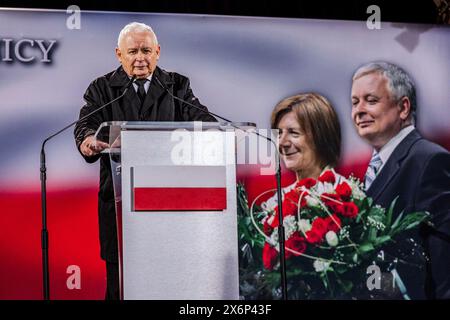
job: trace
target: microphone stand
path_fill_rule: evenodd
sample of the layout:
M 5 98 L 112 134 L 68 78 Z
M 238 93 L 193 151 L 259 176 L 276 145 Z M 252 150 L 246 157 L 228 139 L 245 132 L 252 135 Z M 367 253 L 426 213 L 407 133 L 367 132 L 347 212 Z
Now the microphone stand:
M 278 231 L 280 251 L 280 269 L 282 296 L 282 300 L 288 300 L 287 289 L 286 261 L 285 254 L 285 231 L 283 222 L 282 205 L 281 177 L 281 166 L 280 155 L 276 143 L 272 139 L 261 134 L 257 132 L 251 132 L 267 140 L 275 146 L 277 166 L 276 177 L 277 190 L 278 214 L 279 222 Z M 233 122 L 225 118 L 207 110 L 203 109 L 172 94 L 168 88 L 160 81 L 156 75 L 152 75 L 158 83 L 172 98 L 181 102 L 200 111 L 218 118 L 227 122 L 231 126 L 239 130 L 243 130 L 231 123 Z
M 41 199 L 42 221 L 41 240 L 42 256 L 43 278 L 43 292 L 44 300 L 49 300 L 50 298 L 49 272 L 48 251 L 49 237 L 47 227 L 47 215 L 46 192 L 46 167 L 45 144 L 54 137 L 58 135 L 79 122 L 86 119 L 95 113 L 101 110 L 122 98 L 136 78 L 134 75 L 130 80 L 125 89 L 121 95 L 89 113 L 78 120 L 74 121 L 55 133 L 47 137 L 43 142 L 41 146 L 40 159 L 40 169 L 41 191 Z
M 283 222 L 282 201 L 281 178 L 281 166 L 280 155 L 277 149 L 276 155 L 277 163 L 276 179 L 277 191 L 278 213 L 279 222 L 278 231 L 280 247 L 280 270 L 281 280 L 282 296 L 283 300 L 288 300 L 287 287 L 286 261 L 285 252 L 285 231 Z

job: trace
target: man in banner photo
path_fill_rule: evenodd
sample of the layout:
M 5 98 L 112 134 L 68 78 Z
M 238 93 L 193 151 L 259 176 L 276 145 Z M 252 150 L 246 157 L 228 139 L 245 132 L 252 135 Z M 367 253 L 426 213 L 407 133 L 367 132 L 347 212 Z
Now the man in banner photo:
M 202 109 L 207 110 L 193 94 L 188 78 L 175 72 L 169 72 L 157 67 L 161 49 L 156 36 L 151 27 L 142 23 L 133 22 L 125 26 L 120 32 L 115 53 L 121 65 L 119 68 L 94 80 L 89 86 L 84 96 L 86 103 L 81 109 L 80 118 L 122 94 L 126 85 L 134 75 L 137 79 L 133 85 L 133 90 L 128 90 L 123 98 L 108 107 L 77 124 L 74 131 L 76 144 L 81 154 L 88 163 L 92 163 L 100 159 L 100 188 L 98 196 L 99 229 L 102 260 L 106 260 L 107 280 L 106 299 L 119 299 L 119 293 L 118 250 L 114 195 L 111 171 L 108 156 L 99 154 L 109 145 L 94 139 L 94 134 L 101 123 L 107 121 L 216 121 L 213 117 L 199 110 L 183 104 L 171 97 L 157 81 L 155 77 L 176 96 L 193 104 Z
M 360 67 L 354 74 L 351 93 L 352 105 L 352 118 L 358 134 L 362 138 L 373 147 L 373 153 L 365 178 L 365 185 L 368 196 L 372 197 L 375 203 L 385 207 L 398 197 L 394 211 L 394 218 L 402 212 L 427 211 L 431 214 L 431 224 L 423 224 L 420 231 L 410 234 L 410 238 L 417 239 L 419 244 L 423 246 L 427 257 L 422 273 L 418 273 L 416 268 L 411 268 L 406 264 L 398 264 L 398 270 L 404 281 L 405 288 L 412 299 L 436 298 L 441 299 L 450 299 L 450 291 L 450 153 L 443 148 L 423 138 L 415 127 L 415 116 L 417 111 L 415 86 L 410 76 L 398 66 L 385 62 L 372 62 Z M 397 248 L 394 244 L 389 250 L 393 255 Z

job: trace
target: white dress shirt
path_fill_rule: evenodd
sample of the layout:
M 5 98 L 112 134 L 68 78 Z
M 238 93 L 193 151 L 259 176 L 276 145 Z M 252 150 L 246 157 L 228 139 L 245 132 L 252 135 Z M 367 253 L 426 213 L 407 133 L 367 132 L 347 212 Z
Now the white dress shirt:
M 149 88 L 152 77 L 152 74 L 151 74 L 147 77 L 148 81 L 145 82 L 144 85 L 145 92 L 147 93 Z M 134 82 L 133 81 L 133 86 L 136 92 L 138 91 L 138 85 Z

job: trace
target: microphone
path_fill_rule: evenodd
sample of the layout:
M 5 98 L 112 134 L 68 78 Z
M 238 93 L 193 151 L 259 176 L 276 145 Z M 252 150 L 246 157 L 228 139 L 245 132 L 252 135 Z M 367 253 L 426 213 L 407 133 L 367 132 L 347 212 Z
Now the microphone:
M 42 222 L 41 239 L 42 256 L 43 276 L 43 288 L 44 300 L 49 300 L 50 298 L 49 272 L 48 255 L 48 241 L 47 218 L 46 195 L 46 171 L 45 148 L 46 143 L 53 138 L 79 122 L 102 110 L 106 107 L 119 100 L 124 96 L 136 78 L 135 74 L 125 86 L 122 94 L 79 119 L 67 125 L 60 130 L 44 139 L 41 146 L 40 159 L 40 169 L 41 191 Z
M 280 251 L 280 268 L 281 282 L 282 294 L 283 300 L 287 300 L 287 278 L 286 269 L 285 246 L 285 233 L 283 221 L 282 202 L 281 179 L 281 167 L 280 154 L 278 150 L 277 144 L 270 138 L 257 132 L 249 131 L 260 137 L 264 138 L 275 146 L 276 154 L 277 165 L 276 176 L 277 192 L 278 212 L 279 224 L 278 231 Z M 234 125 L 233 125 L 232 121 L 227 119 L 212 112 L 206 109 L 203 109 L 191 103 L 172 94 L 170 90 L 162 83 L 156 75 L 153 75 L 158 84 L 174 99 L 181 102 L 202 112 L 225 121 L 229 125 L 239 130 L 243 131 L 242 129 Z

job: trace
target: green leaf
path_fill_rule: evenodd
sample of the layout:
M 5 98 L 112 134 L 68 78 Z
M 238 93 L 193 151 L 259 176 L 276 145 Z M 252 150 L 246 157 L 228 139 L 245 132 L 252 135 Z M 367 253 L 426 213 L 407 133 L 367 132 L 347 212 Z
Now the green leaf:
M 425 212 L 413 212 L 404 217 L 392 231 L 393 235 L 394 234 L 414 228 L 422 222 L 428 219 L 430 215 Z
M 320 277 L 322 280 L 323 284 L 326 289 L 330 288 L 329 287 L 328 276 L 327 278 L 326 272 L 322 272 L 320 275 Z
M 353 283 L 349 280 L 342 280 L 338 278 L 337 277 L 337 281 L 338 283 L 341 287 L 345 293 L 350 293 L 353 288 Z
M 359 224 L 362 219 L 366 214 L 366 210 L 364 209 L 362 209 L 356 217 L 355 222 L 355 223 Z
M 398 199 L 398 195 L 392 202 L 389 207 L 386 214 L 385 223 L 386 226 L 385 233 L 389 232 L 391 228 L 392 217 L 394 208 L 396 203 Z
M 368 236 L 368 240 L 372 242 L 376 239 L 377 235 L 377 231 L 378 231 L 375 227 L 371 226 L 369 227 Z
M 361 253 L 365 253 L 371 251 L 375 249 L 372 243 L 371 242 L 367 242 L 362 244 L 358 247 L 358 251 Z
M 337 264 L 334 268 L 336 273 L 338 274 L 342 274 L 346 272 L 347 270 L 348 272 L 348 267 L 345 265 L 341 264 Z
M 399 225 L 402 218 L 404 212 L 402 211 L 398 216 L 394 222 L 391 227 L 391 232 L 393 232 L 398 226 Z
M 373 203 L 373 199 L 371 197 L 367 197 L 365 200 L 365 202 L 368 204 L 365 204 L 369 207 L 372 207 Z
M 375 245 L 373 246 L 379 246 L 386 242 L 391 240 L 392 239 L 389 235 L 385 235 L 380 237 L 379 237 L 375 239 L 373 244 Z

